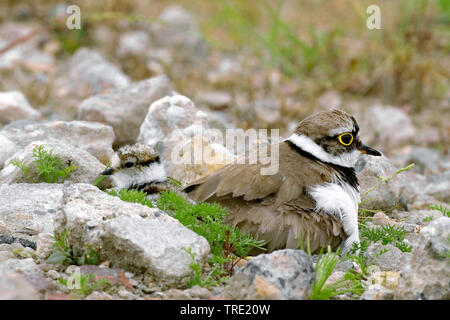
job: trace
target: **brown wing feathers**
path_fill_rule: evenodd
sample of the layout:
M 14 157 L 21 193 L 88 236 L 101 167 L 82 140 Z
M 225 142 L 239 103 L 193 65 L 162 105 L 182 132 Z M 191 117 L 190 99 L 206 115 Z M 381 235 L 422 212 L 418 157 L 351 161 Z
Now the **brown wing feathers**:
M 314 211 L 315 203 L 307 192 L 308 186 L 330 182 L 333 178 L 333 172 L 321 165 L 293 151 L 287 143 L 280 143 L 280 154 L 284 157 L 277 174 L 264 176 L 260 174 L 261 164 L 244 165 L 234 164 L 227 165 L 210 175 L 194 182 L 184 189 L 191 198 L 198 201 L 218 202 L 229 210 L 226 222 L 238 227 L 245 232 L 255 235 L 260 239 L 266 240 L 269 251 L 284 248 L 299 248 L 299 237 L 303 238 L 304 247 L 308 237 L 312 253 L 330 244 L 335 249 L 344 236 L 340 222 L 326 214 Z

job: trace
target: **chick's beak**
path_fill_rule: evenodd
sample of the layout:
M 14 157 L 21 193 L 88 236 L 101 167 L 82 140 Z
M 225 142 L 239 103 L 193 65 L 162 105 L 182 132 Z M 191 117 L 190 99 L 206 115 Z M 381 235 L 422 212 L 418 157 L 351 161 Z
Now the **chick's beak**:
M 102 175 L 112 175 L 114 171 L 114 169 L 112 168 L 108 168 L 104 170 L 101 174 Z
M 381 156 L 382 154 L 378 151 L 374 149 L 363 144 L 362 143 L 360 148 L 361 149 L 359 149 L 362 154 L 366 154 L 376 156 Z

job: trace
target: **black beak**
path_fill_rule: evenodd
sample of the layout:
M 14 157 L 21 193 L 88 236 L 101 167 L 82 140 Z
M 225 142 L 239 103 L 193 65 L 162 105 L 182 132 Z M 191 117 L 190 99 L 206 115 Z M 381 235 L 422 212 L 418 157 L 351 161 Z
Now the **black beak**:
M 378 151 L 372 148 L 365 145 L 361 145 L 360 151 L 361 153 L 376 156 L 381 156 L 382 154 Z
M 111 175 L 114 171 L 114 169 L 113 168 L 109 168 L 105 170 L 100 174 L 103 175 Z

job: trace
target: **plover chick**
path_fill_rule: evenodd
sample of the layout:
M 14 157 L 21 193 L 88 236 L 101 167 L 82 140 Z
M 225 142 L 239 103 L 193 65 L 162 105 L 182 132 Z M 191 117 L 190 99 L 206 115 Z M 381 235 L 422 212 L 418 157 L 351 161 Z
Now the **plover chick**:
M 111 159 L 111 167 L 103 171 L 101 175 L 111 175 L 114 184 L 116 189 L 135 189 L 146 193 L 152 195 L 173 189 L 172 185 L 168 182 L 166 172 L 164 166 L 161 162 L 158 153 L 150 146 L 140 143 L 124 146 L 118 149 Z

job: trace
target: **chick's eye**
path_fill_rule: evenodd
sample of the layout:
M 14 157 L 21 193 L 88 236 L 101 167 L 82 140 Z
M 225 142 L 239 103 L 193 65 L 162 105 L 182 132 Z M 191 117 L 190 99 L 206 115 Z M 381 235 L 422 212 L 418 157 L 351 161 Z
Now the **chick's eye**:
M 134 166 L 134 162 L 127 162 L 123 165 L 127 168 L 130 168 Z
M 346 146 L 348 146 L 352 144 L 353 140 L 354 139 L 352 134 L 350 133 L 344 133 L 340 135 L 339 136 L 338 138 L 340 143 Z

